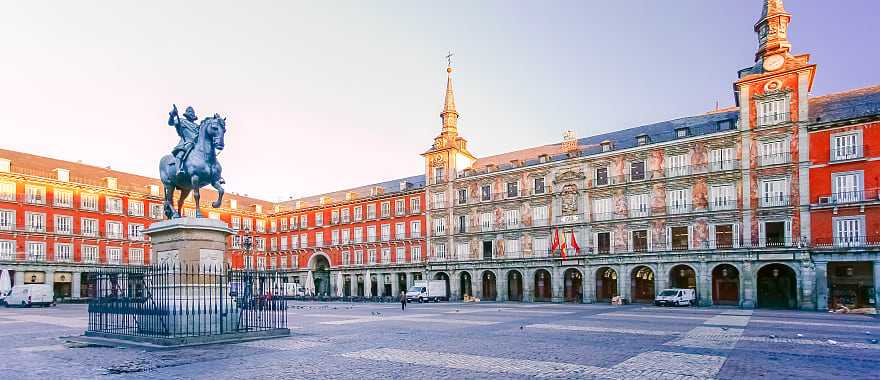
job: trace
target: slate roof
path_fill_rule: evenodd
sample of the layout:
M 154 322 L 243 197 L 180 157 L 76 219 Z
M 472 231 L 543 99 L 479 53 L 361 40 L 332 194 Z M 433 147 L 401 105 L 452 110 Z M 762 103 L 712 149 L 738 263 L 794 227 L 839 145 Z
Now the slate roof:
M 278 204 L 284 208 L 290 210 L 294 209 L 297 201 L 305 201 L 305 207 L 319 206 L 319 202 L 322 197 L 330 197 L 334 203 L 344 201 L 347 193 L 352 192 L 357 193 L 357 199 L 363 199 L 371 196 L 371 190 L 375 187 L 382 187 L 385 195 L 400 192 L 400 182 L 406 182 L 411 185 L 406 190 L 410 190 L 424 187 L 426 182 L 424 175 L 411 176 L 348 189 L 285 201 Z
M 880 115 L 880 85 L 876 85 L 820 96 L 812 97 L 809 101 L 809 121 L 815 123 L 826 123 L 850 119 L 855 119 L 872 115 Z

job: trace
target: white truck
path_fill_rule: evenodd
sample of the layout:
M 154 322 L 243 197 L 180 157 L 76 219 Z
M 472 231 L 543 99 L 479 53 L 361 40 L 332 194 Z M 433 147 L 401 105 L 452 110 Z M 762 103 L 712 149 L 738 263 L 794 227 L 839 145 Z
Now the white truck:
M 13 307 L 17 306 L 24 307 L 31 307 L 35 305 L 46 306 L 55 306 L 54 293 L 52 286 L 45 284 L 25 284 L 14 286 L 10 294 L 5 299 L 7 307 Z
M 673 288 L 669 289 L 665 289 L 657 295 L 654 301 L 654 305 L 659 306 L 691 306 L 696 305 L 696 297 L 694 289 Z
M 441 280 L 416 280 L 406 293 L 406 298 L 407 302 L 411 302 L 415 301 L 420 303 L 425 302 L 437 302 L 441 300 L 447 300 L 447 291 L 446 282 Z

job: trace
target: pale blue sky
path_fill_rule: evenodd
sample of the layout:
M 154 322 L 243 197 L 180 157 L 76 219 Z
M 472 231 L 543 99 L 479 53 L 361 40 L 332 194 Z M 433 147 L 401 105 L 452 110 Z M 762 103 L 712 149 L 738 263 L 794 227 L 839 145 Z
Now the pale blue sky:
M 738 69 L 752 65 L 757 38 L 752 28 L 760 13 L 760 0 L 712 1 L 605 1 L 287 2 L 4 1 L 0 3 L 0 123 L 4 148 L 84 162 L 156 177 L 159 158 L 178 141 L 173 129 L 165 124 L 171 103 L 194 106 L 200 117 L 218 112 L 229 118 L 225 152 L 221 156 L 228 190 L 272 200 L 311 195 L 420 173 L 424 169 L 420 155 L 439 131 L 447 50 L 454 50 L 456 102 L 461 115 L 459 129 L 474 154 L 483 156 L 562 140 L 563 131 L 570 129 L 583 136 L 699 113 L 732 104 L 732 84 Z M 813 94 L 823 94 L 878 83 L 878 2 L 870 0 L 852 1 L 787 0 L 784 4 L 793 17 L 790 33 L 794 54 L 809 53 L 819 66 Z

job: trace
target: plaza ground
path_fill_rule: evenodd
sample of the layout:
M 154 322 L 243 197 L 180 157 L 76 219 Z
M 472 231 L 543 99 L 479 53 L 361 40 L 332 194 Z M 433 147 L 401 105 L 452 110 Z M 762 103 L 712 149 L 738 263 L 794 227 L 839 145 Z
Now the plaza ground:
M 152 378 L 224 379 L 229 378 L 341 378 L 345 379 L 434 378 L 584 378 L 655 379 L 710 378 L 733 379 L 753 378 L 846 379 L 877 378 L 880 368 L 880 344 L 870 342 L 880 337 L 880 319 L 864 316 L 795 311 L 747 310 L 735 308 L 662 308 L 644 305 L 611 306 L 607 305 L 483 303 L 412 304 L 402 313 L 398 304 L 289 303 L 289 323 L 294 335 L 288 338 L 160 351 L 98 347 L 72 348 L 58 337 L 80 334 L 87 324 L 86 305 L 66 305 L 45 309 L 0 309 L 0 371 L 6 379 Z

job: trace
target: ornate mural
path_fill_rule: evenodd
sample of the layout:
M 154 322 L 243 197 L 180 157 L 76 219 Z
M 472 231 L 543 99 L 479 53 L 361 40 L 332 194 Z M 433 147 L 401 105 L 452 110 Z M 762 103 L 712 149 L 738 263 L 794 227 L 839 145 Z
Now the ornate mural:
M 692 192 L 693 196 L 693 206 L 695 211 L 700 210 L 700 211 L 708 209 L 708 189 L 706 177 L 699 177 L 694 180 L 694 183 Z
M 578 210 L 578 195 L 577 186 L 572 184 L 568 184 L 563 187 L 562 194 L 562 203 L 561 207 L 563 215 L 570 215 L 577 214 Z

